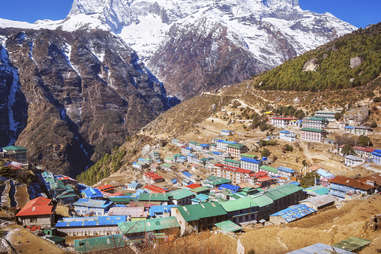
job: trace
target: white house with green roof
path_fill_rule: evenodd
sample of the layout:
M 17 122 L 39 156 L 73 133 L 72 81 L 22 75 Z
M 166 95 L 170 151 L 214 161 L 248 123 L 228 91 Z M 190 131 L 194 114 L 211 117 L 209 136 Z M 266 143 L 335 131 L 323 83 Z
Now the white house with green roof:
M 310 128 L 302 128 L 301 131 L 301 140 L 309 142 L 323 142 L 325 137 L 327 133 L 322 129 Z
M 192 204 L 192 200 L 195 196 L 195 193 L 189 190 L 185 189 L 179 189 L 177 190 L 171 191 L 167 193 L 167 195 L 172 203 L 176 205 L 187 205 Z
M 326 128 L 329 122 L 328 121 L 326 118 L 318 117 L 307 117 L 302 120 L 302 128 L 322 129 Z
M 7 158 L 14 161 L 22 163 L 27 163 L 27 150 L 25 147 L 17 146 L 5 146 L 7 147 L 3 147 L 2 150 L 3 157 Z

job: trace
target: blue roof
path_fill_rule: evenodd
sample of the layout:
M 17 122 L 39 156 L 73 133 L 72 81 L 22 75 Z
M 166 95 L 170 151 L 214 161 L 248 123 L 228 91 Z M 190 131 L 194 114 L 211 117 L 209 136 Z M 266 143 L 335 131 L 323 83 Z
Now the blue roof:
M 95 200 L 82 198 L 73 203 L 74 206 L 92 207 L 95 208 L 101 208 L 105 209 L 112 205 L 112 202 L 111 202 L 104 200 Z
M 289 254 L 328 254 L 332 253 L 343 254 L 352 254 L 355 252 L 351 252 L 338 248 L 334 247 L 324 244 L 320 243 L 316 243 L 316 244 L 305 247 L 301 249 L 296 250 L 286 253 Z
M 209 144 L 202 144 L 199 146 L 204 147 L 209 147 Z
M 129 185 L 128 183 L 128 187 L 135 188 L 137 188 L 139 185 L 139 183 L 135 181 L 132 181 Z
M 285 134 L 290 134 L 290 131 L 285 130 L 281 130 L 283 131 L 280 131 L 280 133 Z
M 216 142 L 228 144 L 237 144 L 237 142 L 233 141 L 222 140 L 220 139 L 218 140 L 216 140 Z
M 291 206 L 285 209 L 275 213 L 269 216 L 280 216 L 288 222 L 291 222 L 297 220 L 315 212 L 317 211 L 309 207 L 304 204 L 299 204 L 297 205 Z
M 156 215 L 157 214 L 169 213 L 171 209 L 171 208 L 178 207 L 175 205 L 159 205 L 155 206 L 151 206 L 149 209 L 149 216 L 152 217 Z
M 216 155 L 222 155 L 222 152 L 213 151 L 212 153 Z
M 117 226 L 118 223 L 124 222 L 127 220 L 127 216 L 95 216 L 93 217 L 66 217 L 56 223 L 56 227 L 60 228 L 73 227 L 84 227 L 103 226 Z
M 171 182 L 174 184 L 178 183 L 177 182 L 177 180 L 178 179 L 175 178 L 171 179 Z
M 84 190 L 80 192 L 87 198 L 102 198 L 103 196 L 100 190 L 90 187 L 89 187 Z
M 278 167 L 278 171 L 286 172 L 287 173 L 294 173 L 296 172 L 292 169 L 286 167 L 280 166 Z
M 374 150 L 372 153 L 372 155 L 379 157 L 381 157 L 381 150 Z
M 240 187 L 236 185 L 226 184 L 221 184 L 219 187 L 220 191 L 222 189 L 227 189 L 231 190 L 235 192 L 238 192 L 240 189 Z
M 192 177 L 192 173 L 191 175 L 188 171 L 182 171 L 182 175 L 183 174 L 188 177 Z
M 345 129 L 354 129 L 356 127 L 350 126 L 345 126 Z
M 335 176 L 333 174 L 322 169 L 318 169 L 317 171 L 316 169 L 316 173 L 321 176 L 325 178 L 334 178 Z
M 243 157 L 242 156 L 241 161 L 249 162 L 250 163 L 261 164 L 261 161 L 255 159 Z

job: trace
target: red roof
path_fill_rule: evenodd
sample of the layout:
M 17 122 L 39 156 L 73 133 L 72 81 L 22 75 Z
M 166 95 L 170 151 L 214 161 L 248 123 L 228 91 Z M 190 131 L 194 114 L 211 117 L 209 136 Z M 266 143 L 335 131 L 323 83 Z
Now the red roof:
M 298 120 L 296 118 L 288 117 L 272 117 L 272 119 L 277 120 Z
M 163 189 L 157 186 L 153 185 L 147 185 L 145 186 L 144 187 L 144 188 L 154 193 L 164 193 L 167 192 Z
M 192 184 L 185 186 L 189 188 L 191 189 L 194 189 L 202 186 L 199 184 L 194 183 Z
M 375 149 L 370 147 L 366 147 L 354 146 L 353 149 L 356 150 L 357 150 L 370 153 L 374 152 Z
M 145 172 L 145 176 L 146 176 L 152 179 L 152 180 L 156 180 L 163 179 L 163 177 L 162 177 L 157 174 L 153 172 Z
M 273 180 L 272 178 L 268 176 L 263 176 L 265 177 L 261 177 L 256 180 L 259 182 L 265 182 Z
M 105 185 L 97 187 L 96 187 L 98 190 L 103 191 L 111 190 L 115 188 L 115 186 L 109 185 Z
M 248 174 L 252 173 L 252 171 L 244 169 L 237 167 L 227 165 L 223 164 L 215 164 L 215 166 L 222 168 L 224 170 L 232 172 L 240 173 L 244 174 Z
M 252 173 L 249 175 L 255 177 L 253 178 L 258 178 L 268 176 L 268 173 L 264 171 L 260 171 L 258 172 Z
M 250 174 L 252 171 L 244 169 L 237 169 L 236 172 L 239 173 L 246 174 Z
M 16 214 L 17 217 L 28 216 L 50 215 L 54 212 L 52 212 L 53 207 L 51 204 L 50 206 L 51 200 L 44 197 L 39 197 L 32 200 L 28 201 L 24 207 Z
M 343 176 L 337 176 L 334 178 L 329 180 L 330 183 L 332 183 L 350 187 L 356 189 L 368 191 L 374 187 L 370 185 L 364 183 L 359 180 Z

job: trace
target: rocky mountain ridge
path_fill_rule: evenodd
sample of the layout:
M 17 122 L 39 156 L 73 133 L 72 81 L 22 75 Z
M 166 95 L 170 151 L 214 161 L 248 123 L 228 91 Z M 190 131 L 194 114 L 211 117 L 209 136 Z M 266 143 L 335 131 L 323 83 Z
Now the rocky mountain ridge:
M 0 103 L 1 125 L 0 147 L 15 143 L 27 147 L 29 158 L 32 162 L 44 165 L 56 173 L 64 173 L 74 176 L 102 155 L 124 142 L 126 137 L 131 135 L 171 106 L 163 85 L 150 72 L 139 59 L 135 52 L 118 37 L 106 31 L 78 32 L 69 32 L 45 30 L 24 30 L 7 28 L 9 29 L 0 29 L 1 42 L 0 49 L 0 93 L 2 94 Z
M 176 0 L 74 0 L 72 8 L 66 19 L 58 21 L 42 20 L 33 24 L 3 20 L 0 20 L 0 27 L 18 27 L 38 29 L 58 29 L 69 31 L 98 29 L 110 31 L 120 36 L 130 47 L 134 49 L 158 78 L 164 82 L 169 94 L 183 98 L 188 98 L 204 91 L 232 84 L 274 67 L 294 57 L 356 29 L 355 27 L 339 19 L 328 13 L 320 14 L 301 9 L 297 0 L 208 0 L 202 1 Z

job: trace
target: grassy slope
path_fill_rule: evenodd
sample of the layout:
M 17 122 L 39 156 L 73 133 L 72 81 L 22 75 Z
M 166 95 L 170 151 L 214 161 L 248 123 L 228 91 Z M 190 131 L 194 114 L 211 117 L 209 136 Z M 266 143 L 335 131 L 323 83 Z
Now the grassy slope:
M 376 78 L 381 71 L 381 22 L 366 29 L 361 29 L 351 34 L 346 35 L 316 49 L 290 60 L 283 64 L 261 75 L 254 82 L 258 88 L 266 90 L 272 90 L 279 89 L 283 90 L 316 91 L 326 89 L 334 89 L 349 88 L 363 85 Z M 318 66 L 316 71 L 303 71 L 304 64 L 315 58 L 315 62 Z M 362 61 L 361 65 L 352 69 L 350 66 L 350 60 L 355 57 L 360 57 Z

